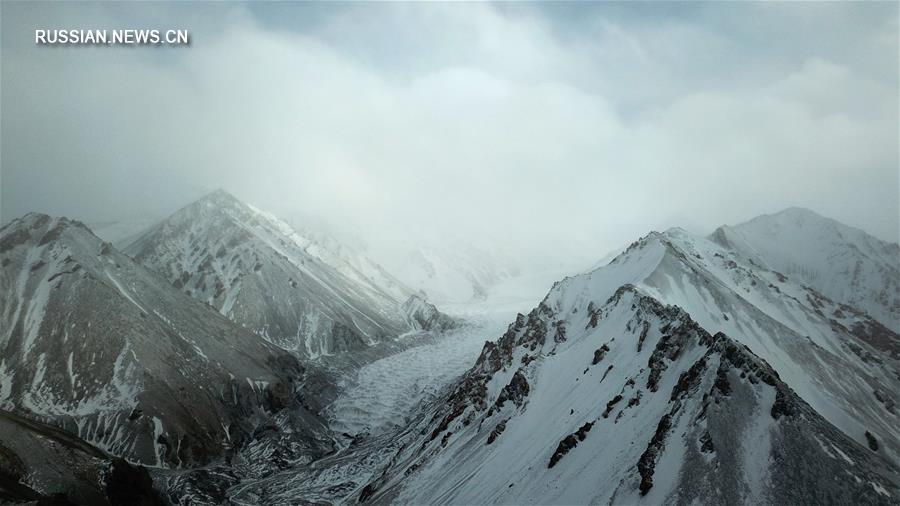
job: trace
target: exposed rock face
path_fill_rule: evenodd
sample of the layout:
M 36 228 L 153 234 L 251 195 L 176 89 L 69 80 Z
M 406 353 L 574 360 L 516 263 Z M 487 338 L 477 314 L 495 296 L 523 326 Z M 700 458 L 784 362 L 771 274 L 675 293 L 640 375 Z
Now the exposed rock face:
M 0 410 L 0 500 L 15 503 L 35 501 L 39 504 L 108 504 L 163 505 L 163 499 L 154 487 L 148 469 L 130 464 L 119 458 L 113 457 L 70 434 L 53 427 Z
M 877 452 L 879 447 L 878 444 L 877 440 L 874 435 L 867 431 L 865 434 L 868 443 L 868 447 L 873 451 Z
M 898 385 L 891 356 L 850 331 L 852 321 L 872 322 L 863 313 L 846 311 L 834 316 L 840 306 L 776 273 L 749 264 L 711 243 L 675 231 L 643 237 L 605 268 L 558 283 L 540 305 L 527 315 L 520 315 L 499 340 L 486 343 L 474 367 L 409 433 L 425 435 L 404 445 L 377 479 L 368 483 L 360 500 L 423 503 L 717 503 L 893 503 L 900 493 L 900 468 L 867 447 L 866 425 L 892 432 L 895 421 L 884 400 Z M 815 408 L 803 396 L 817 403 L 823 394 L 838 400 L 839 411 Z M 852 381 L 831 376 L 834 370 L 850 371 Z M 668 299 L 684 301 L 686 308 L 665 303 Z M 510 390 L 519 393 L 511 403 Z
M 461 321 L 440 312 L 434 305 L 430 303 L 422 296 L 414 294 L 409 297 L 403 304 L 401 308 L 412 328 L 440 333 L 457 328 L 462 325 Z
M 595 350 L 593 359 L 592 360 L 592 365 L 595 365 L 601 361 L 609 350 L 608 345 L 604 344 L 601 348 Z
M 584 441 L 593 426 L 593 422 L 587 422 L 575 432 L 565 437 L 559 444 L 556 450 L 551 457 L 547 468 L 552 468 L 572 449 L 576 447 L 579 441 Z
M 506 425 L 506 421 L 502 421 L 493 429 L 488 438 L 486 444 L 490 444 L 494 442 L 502 433 L 505 429 Z
M 305 357 L 315 357 L 364 348 L 369 345 L 394 338 L 411 329 L 399 307 L 402 300 L 395 297 L 411 292 L 374 264 L 351 260 L 296 232 L 289 226 L 270 215 L 249 206 L 220 190 L 178 211 L 131 242 L 124 248 L 137 262 L 162 275 L 181 291 L 212 306 L 223 315 L 279 346 Z
M 292 355 L 239 327 L 204 304 L 189 297 L 99 239 L 79 222 L 33 214 L 12 222 L 0 231 L 2 266 L 0 312 L 0 403 L 6 410 L 59 427 L 110 454 L 148 465 L 175 467 L 201 465 L 222 457 L 228 450 L 251 442 L 258 427 L 270 425 L 289 432 L 314 455 L 331 449 L 324 423 L 306 407 L 317 409 L 315 396 L 303 387 L 311 374 Z

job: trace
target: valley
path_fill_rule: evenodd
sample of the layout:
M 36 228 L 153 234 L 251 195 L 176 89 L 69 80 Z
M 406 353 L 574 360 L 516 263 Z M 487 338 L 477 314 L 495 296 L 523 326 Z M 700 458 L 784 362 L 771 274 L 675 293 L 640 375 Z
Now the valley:
M 676 500 L 727 504 L 748 496 L 753 501 L 840 502 L 861 498 L 872 504 L 892 504 L 900 485 L 900 436 L 895 394 L 900 390 L 900 342 L 895 321 L 896 247 L 805 210 L 791 209 L 702 237 L 677 228 L 648 234 L 589 269 L 561 269 L 478 278 L 480 289 L 455 300 L 440 279 L 473 280 L 470 268 L 429 280 L 434 302 L 355 250 L 297 230 L 220 190 L 142 230 L 107 224 L 122 239 L 116 244 L 102 240 L 81 222 L 32 213 L 12 222 L 0 231 L 4 291 L 0 395 L 4 416 L 60 438 L 84 453 L 77 466 L 42 483 L 43 464 L 21 453 L 30 439 L 5 431 L 6 497 L 17 500 L 59 494 L 113 502 L 112 489 L 81 482 L 86 469 L 102 483 L 115 483 L 102 469 L 118 459 L 121 472 L 146 473 L 148 500 L 180 504 L 389 503 L 658 503 Z M 844 264 L 809 262 L 790 249 L 764 251 L 765 237 L 809 232 L 809 240 L 858 265 L 852 279 L 827 284 L 847 274 Z M 811 474 L 792 474 L 802 462 L 820 462 Z

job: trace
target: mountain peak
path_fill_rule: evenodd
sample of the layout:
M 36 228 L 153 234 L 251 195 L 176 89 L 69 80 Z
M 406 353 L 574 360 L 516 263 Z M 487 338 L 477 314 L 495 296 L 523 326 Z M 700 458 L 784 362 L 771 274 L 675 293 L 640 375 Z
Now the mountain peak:
M 228 192 L 222 189 L 217 189 L 186 205 L 164 220 L 161 224 L 169 226 L 189 226 L 201 219 L 210 218 L 220 219 L 225 218 L 229 220 L 235 219 L 242 221 L 254 213 L 251 207 Z
M 395 337 L 410 329 L 404 314 L 396 308 L 399 302 L 392 294 L 406 292 L 378 267 L 354 254 L 335 251 L 299 234 L 290 226 L 272 215 L 242 202 L 224 190 L 216 190 L 175 213 L 125 247 L 125 251 L 144 266 L 163 275 L 181 291 L 212 306 L 222 314 L 280 347 L 311 357 L 364 348 L 370 344 Z
M 865 234 L 862 230 L 844 224 L 838 221 L 820 214 L 807 208 L 799 207 L 789 207 L 772 214 L 764 214 L 747 221 L 734 226 L 733 228 L 738 228 L 752 226 L 760 226 L 797 227 L 801 228 L 809 226 L 828 228 L 838 231 L 852 231 Z
M 82 234 L 87 231 L 87 236 L 100 241 L 87 226 L 81 222 L 64 217 L 53 217 L 45 214 L 32 212 L 12 221 L 0 229 L 0 252 L 6 251 L 19 244 L 27 242 L 32 236 L 41 238 L 38 244 L 42 245 L 56 240 L 65 231 L 73 227 L 80 230 Z
M 767 315 L 776 315 L 774 300 L 794 309 L 796 287 L 761 269 L 744 267 L 726 257 L 728 253 L 703 239 L 671 231 L 647 235 L 617 262 L 557 284 L 533 311 L 516 319 L 499 339 L 486 343 L 475 364 L 410 432 L 414 439 L 404 444 L 380 475 L 364 487 L 359 499 L 377 502 L 396 497 L 412 503 L 589 503 L 735 502 L 728 497 L 747 497 L 743 479 L 725 480 L 723 476 L 741 476 L 745 469 L 765 469 L 750 480 L 755 502 L 764 502 L 769 489 L 795 503 L 820 494 L 825 502 L 843 502 L 860 494 L 873 503 L 889 503 L 894 471 L 858 441 L 867 429 L 891 442 L 894 431 L 879 410 L 863 414 L 863 395 L 873 388 L 867 384 L 824 409 L 812 406 L 801 394 L 817 401 L 822 391 L 843 392 L 848 388 L 830 375 L 820 377 L 804 363 L 834 363 L 834 370 L 858 372 L 866 363 L 798 343 L 802 338 Z M 798 480 L 781 478 L 811 457 L 829 467 Z M 852 460 L 854 477 L 832 488 L 829 480 Z M 836 405 L 865 421 L 856 426 L 852 416 L 834 415 Z M 766 300 L 765 314 L 747 300 Z M 761 343 L 753 339 L 761 329 L 767 339 Z M 892 385 L 897 382 L 887 373 L 882 380 Z M 470 462 L 486 472 L 471 473 Z M 756 297 L 753 292 L 774 294 L 771 298 Z M 828 415 L 844 424 L 836 429 Z M 822 300 L 820 311 L 830 312 Z
M 709 238 L 719 244 L 734 250 L 760 264 L 799 280 L 833 299 L 864 310 L 889 328 L 896 330 L 900 329 L 900 302 L 897 295 L 898 264 L 900 251 L 896 243 L 885 242 L 861 230 L 803 208 L 792 207 L 775 214 L 761 216 L 737 225 L 719 227 Z
M 196 203 L 202 203 L 208 206 L 224 206 L 235 207 L 233 206 L 247 207 L 247 204 L 240 200 L 230 193 L 223 189 L 219 188 L 211 192 L 199 199 Z
M 808 217 L 814 217 L 820 219 L 828 219 L 823 216 L 810 209 L 802 207 L 795 206 L 791 206 L 773 214 L 772 216 L 785 216 Z

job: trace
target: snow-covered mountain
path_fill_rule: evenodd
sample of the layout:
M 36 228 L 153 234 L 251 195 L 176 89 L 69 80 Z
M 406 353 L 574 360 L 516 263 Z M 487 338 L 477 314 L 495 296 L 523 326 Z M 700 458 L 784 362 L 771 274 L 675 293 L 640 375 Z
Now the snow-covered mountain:
M 360 284 L 368 285 L 379 291 L 386 293 L 398 301 L 404 301 L 414 294 L 414 290 L 365 254 L 342 243 L 321 230 L 296 224 L 289 225 L 285 229 L 285 224 L 269 213 L 264 213 L 271 219 L 280 223 L 280 228 L 296 242 L 302 246 L 306 252 L 333 267 L 344 275 Z
M 375 264 L 346 250 L 321 244 L 299 234 L 277 218 L 243 203 L 224 191 L 218 190 L 178 211 L 127 245 L 124 250 L 141 264 L 165 276 L 180 290 L 216 308 L 220 313 L 278 345 L 306 357 L 316 357 L 359 348 L 396 337 L 411 330 L 399 306 L 412 291 Z
M 735 226 L 722 226 L 709 237 L 720 244 L 739 252 L 759 265 L 782 273 L 814 288 L 831 299 L 862 309 L 895 332 L 900 332 L 900 246 L 880 240 L 859 229 L 851 227 L 802 208 L 790 208 L 772 215 L 764 215 Z
M 445 316 L 420 293 L 348 247 L 290 226 L 219 191 L 181 210 L 128 243 L 128 257 L 75 221 L 31 214 L 0 230 L 0 308 L 0 498 L 39 499 L 57 491 L 113 504 L 123 481 L 152 501 L 145 472 L 114 457 L 165 468 L 148 470 L 166 500 L 187 503 L 377 502 L 479 504 L 843 503 L 896 504 L 900 495 L 900 337 L 892 326 L 890 291 L 900 282 L 890 264 L 897 247 L 797 209 L 718 230 L 707 239 L 676 229 L 648 234 L 590 271 L 558 281 L 530 313 L 482 326 Z M 424 265 L 445 269 L 429 279 L 460 307 L 502 315 L 535 286 L 544 286 L 545 272 L 530 282 L 498 262 L 444 252 L 425 263 L 411 262 L 407 275 Z M 297 360 L 321 356 L 329 377 Z M 65 471 L 49 465 L 57 457 L 71 464 Z M 847 290 L 831 276 L 857 287 Z
M 317 415 L 316 397 L 303 387 L 310 374 L 294 356 L 238 326 L 204 304 L 191 298 L 94 235 L 80 222 L 30 213 L 0 229 L 0 354 L 0 408 L 56 426 L 109 453 L 151 466 L 181 467 L 208 463 L 253 440 L 261 426 L 287 433 L 313 457 L 332 448 L 325 425 Z
M 605 267 L 559 282 L 528 316 L 520 315 L 498 342 L 487 342 L 475 366 L 406 433 L 407 441 L 379 476 L 359 493 L 361 501 L 421 503 L 724 503 L 895 503 L 900 493 L 898 414 L 895 405 L 900 379 L 898 361 L 891 356 L 900 338 L 861 311 L 833 301 L 708 240 L 676 229 L 643 237 Z
M 437 332 L 445 332 L 458 327 L 464 323 L 460 320 L 449 316 L 442 313 L 432 304 L 427 301 L 423 296 L 417 295 L 412 295 L 403 303 L 402 308 L 408 319 L 409 324 L 413 329 Z

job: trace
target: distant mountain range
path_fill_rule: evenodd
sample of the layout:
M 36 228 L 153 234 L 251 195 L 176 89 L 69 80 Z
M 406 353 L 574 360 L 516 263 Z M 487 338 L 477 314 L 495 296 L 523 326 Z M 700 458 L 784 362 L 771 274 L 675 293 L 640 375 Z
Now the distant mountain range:
M 0 448 L 0 499 L 8 501 L 66 500 L 77 503 L 226 503 L 344 502 L 474 504 L 660 504 L 664 503 L 895 504 L 900 496 L 900 352 L 898 247 L 804 209 L 790 209 L 699 237 L 677 228 L 648 234 L 589 271 L 560 280 L 528 315 L 519 314 L 502 336 L 489 336 L 472 368 L 448 385 L 427 385 L 437 398 L 409 413 L 407 426 L 374 437 L 335 433 L 322 414 L 338 389 L 337 377 L 389 353 L 446 339 L 467 323 L 443 313 L 427 296 L 475 302 L 485 288 L 519 271 L 487 253 L 424 252 L 396 277 L 362 254 L 325 237 L 297 229 L 218 190 L 148 227 L 103 224 L 117 244 L 101 240 L 82 222 L 36 214 L 20 217 L 0 229 Z
M 334 389 L 331 378 L 307 360 L 343 352 L 352 353 L 411 333 L 448 330 L 462 323 L 439 312 L 373 263 L 304 240 L 278 220 L 217 191 L 129 240 L 131 257 L 101 239 L 79 221 L 31 213 L 0 228 L 0 329 L 0 415 L 60 430 L 93 456 L 83 462 L 96 470 L 120 456 L 134 463 L 163 468 L 191 468 L 230 458 L 236 450 L 253 446 L 296 460 L 311 460 L 334 450 L 331 433 L 319 413 Z M 0 460 L 19 464 L 7 470 L 19 480 L 36 480 L 45 475 L 23 451 L 32 436 L 7 430 L 0 446 Z M 72 494 L 104 493 L 79 482 L 89 476 L 77 466 L 55 478 L 74 485 Z M 59 492 L 55 486 L 33 489 L 41 482 L 24 483 L 12 500 Z M 366 355 L 354 356 L 351 363 L 359 363 Z
M 473 368 L 406 432 L 407 440 L 379 476 L 357 492 L 361 501 L 416 503 L 523 504 L 648 503 L 893 504 L 898 496 L 900 427 L 895 397 L 900 390 L 900 336 L 888 317 L 885 324 L 846 302 L 863 302 L 881 317 L 889 313 L 896 295 L 896 247 L 806 211 L 790 210 L 733 228 L 721 228 L 709 240 L 675 229 L 642 237 L 604 267 L 559 282 L 529 315 L 520 315 L 499 340 L 487 343 Z M 799 282 L 805 258 L 842 259 L 858 267 L 847 271 L 846 263 L 810 261 L 806 275 L 838 300 Z M 801 238 L 796 244 L 774 246 L 765 239 Z M 796 280 L 769 267 L 792 265 Z M 744 237 L 739 249 L 722 237 Z M 842 289 L 842 280 L 866 289 Z

